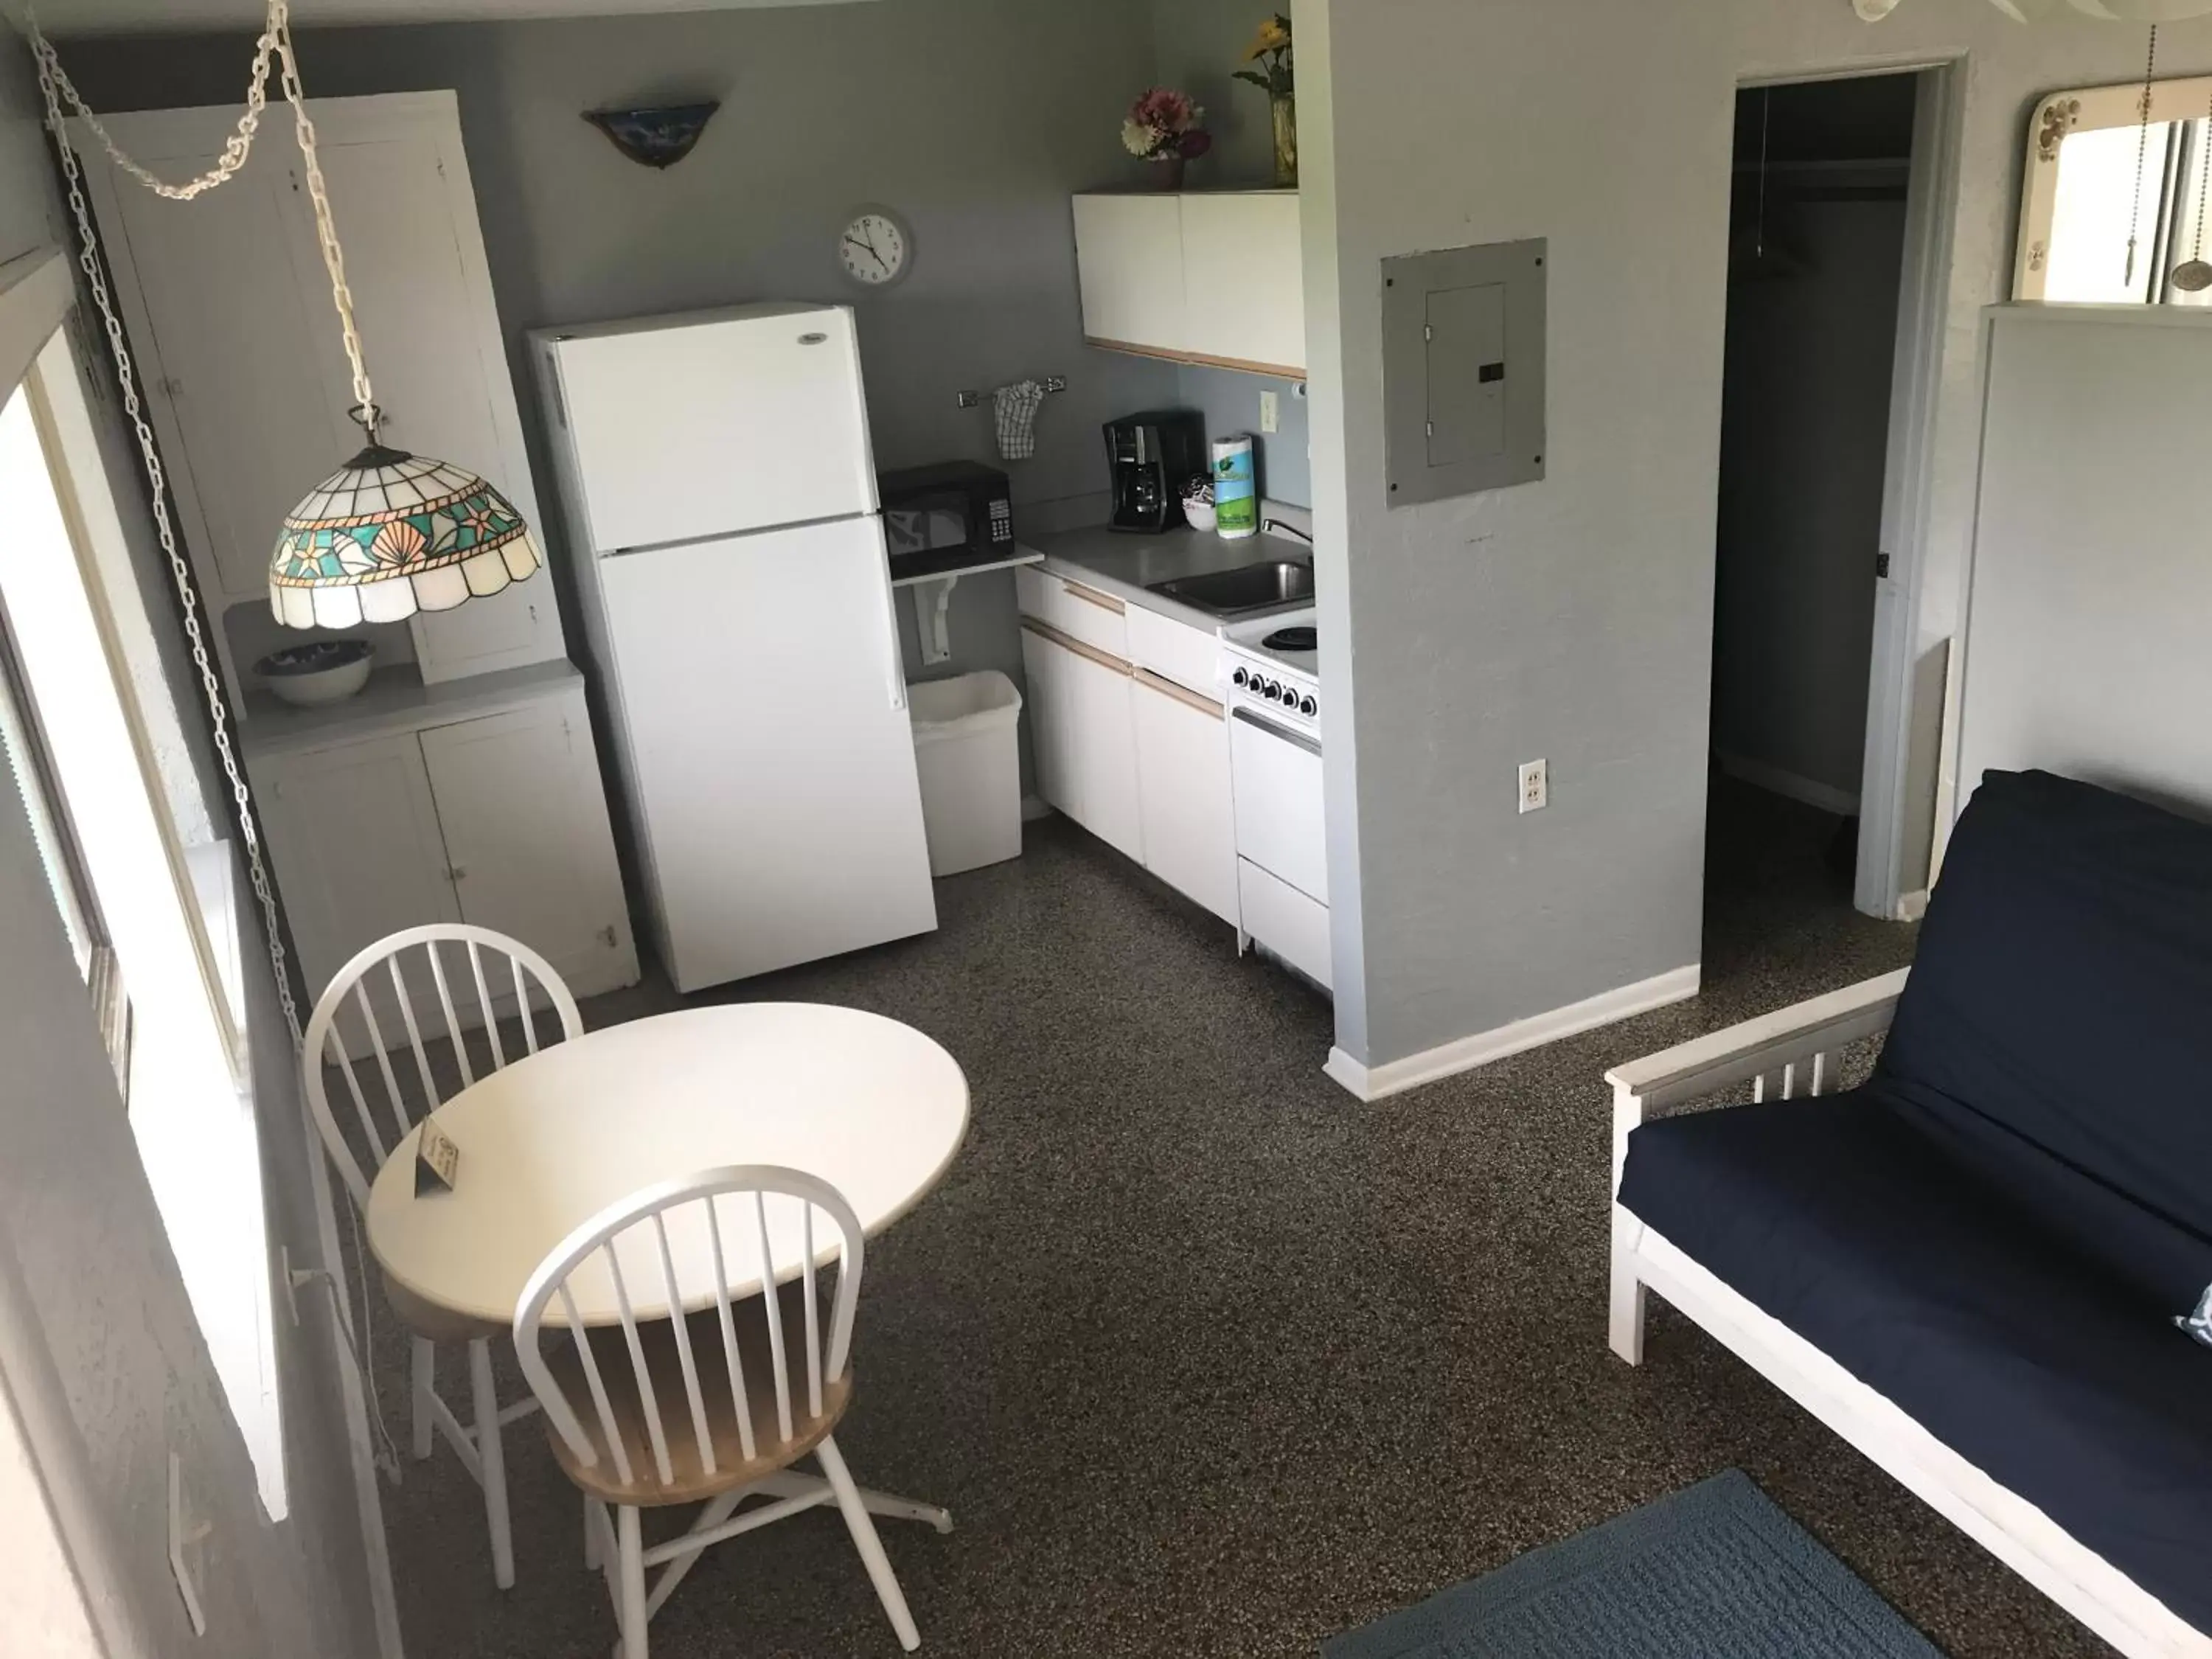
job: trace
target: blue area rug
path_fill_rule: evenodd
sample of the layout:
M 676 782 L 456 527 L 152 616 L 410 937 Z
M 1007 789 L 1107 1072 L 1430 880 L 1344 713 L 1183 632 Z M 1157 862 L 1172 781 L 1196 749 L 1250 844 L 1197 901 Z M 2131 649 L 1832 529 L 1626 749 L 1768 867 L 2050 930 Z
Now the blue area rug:
M 1732 1470 L 1438 1595 L 1429 1601 L 1325 1643 L 1322 1659 L 1942 1659 L 1936 1649 L 1737 1471 Z

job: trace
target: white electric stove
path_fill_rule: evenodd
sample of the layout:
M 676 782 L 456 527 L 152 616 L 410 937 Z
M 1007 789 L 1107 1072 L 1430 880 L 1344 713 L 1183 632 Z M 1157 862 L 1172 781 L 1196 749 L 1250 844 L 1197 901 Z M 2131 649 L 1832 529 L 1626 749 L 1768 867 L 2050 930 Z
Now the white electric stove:
M 1237 625 L 1224 630 L 1223 688 L 1229 717 L 1241 926 L 1245 937 L 1327 988 L 1331 972 L 1320 714 L 1322 699 L 1314 612 L 1307 610 Z

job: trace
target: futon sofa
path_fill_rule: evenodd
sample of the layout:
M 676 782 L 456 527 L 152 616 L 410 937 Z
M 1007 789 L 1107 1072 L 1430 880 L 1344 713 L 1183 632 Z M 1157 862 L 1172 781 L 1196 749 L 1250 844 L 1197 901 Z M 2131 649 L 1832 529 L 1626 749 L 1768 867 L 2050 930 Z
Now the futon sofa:
M 1956 825 L 1911 967 L 1616 1069 L 1610 1340 L 1622 1358 L 1641 1361 L 1646 1293 L 1656 1291 L 2100 1635 L 2129 1655 L 2212 1654 L 2212 832 L 2210 826 L 2089 785 L 2040 773 L 1988 773 Z M 1887 1031 L 1881 1055 L 1863 1087 L 1833 1091 L 1838 1050 Z M 1663 1116 L 1664 1112 L 1748 1091 L 1753 1103 Z

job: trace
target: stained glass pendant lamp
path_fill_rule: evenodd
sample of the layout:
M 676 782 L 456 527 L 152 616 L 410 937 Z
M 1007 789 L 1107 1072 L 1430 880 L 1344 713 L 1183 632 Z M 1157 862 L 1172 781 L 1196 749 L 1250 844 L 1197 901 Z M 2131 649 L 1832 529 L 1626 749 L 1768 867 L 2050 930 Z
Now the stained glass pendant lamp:
M 384 446 L 372 431 L 369 444 L 286 514 L 270 572 L 270 599 L 277 620 L 291 627 L 339 628 L 402 620 L 417 611 L 449 610 L 472 597 L 486 597 L 534 574 L 543 561 L 522 516 L 494 486 L 461 467 Z
M 57 113 L 64 99 L 123 171 L 165 198 L 186 201 L 228 180 L 246 163 L 264 110 L 272 59 L 292 112 L 303 169 L 356 398 L 350 414 L 368 435 L 366 447 L 307 494 L 285 517 L 270 562 L 270 602 L 278 622 L 292 627 L 342 628 L 403 620 L 420 611 L 443 611 L 499 592 L 538 570 L 543 557 L 520 514 L 495 486 L 461 465 L 409 453 L 381 441 L 382 416 L 369 380 L 319 156 L 315 130 L 306 108 L 289 29 L 288 0 L 269 0 L 264 29 L 257 41 L 246 111 L 215 167 L 183 185 L 167 183 L 122 153 L 76 91 L 33 18 L 28 33 Z

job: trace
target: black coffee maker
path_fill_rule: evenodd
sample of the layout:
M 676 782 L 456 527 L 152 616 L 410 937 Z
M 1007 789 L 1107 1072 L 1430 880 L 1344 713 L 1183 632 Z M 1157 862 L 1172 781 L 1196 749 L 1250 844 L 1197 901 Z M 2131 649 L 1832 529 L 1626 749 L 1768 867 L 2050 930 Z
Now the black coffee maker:
M 1182 526 L 1181 499 L 1190 480 L 1208 476 L 1204 416 L 1197 410 L 1171 410 L 1136 414 L 1108 422 L 1103 428 L 1109 467 L 1113 530 L 1134 533 L 1156 533 Z

